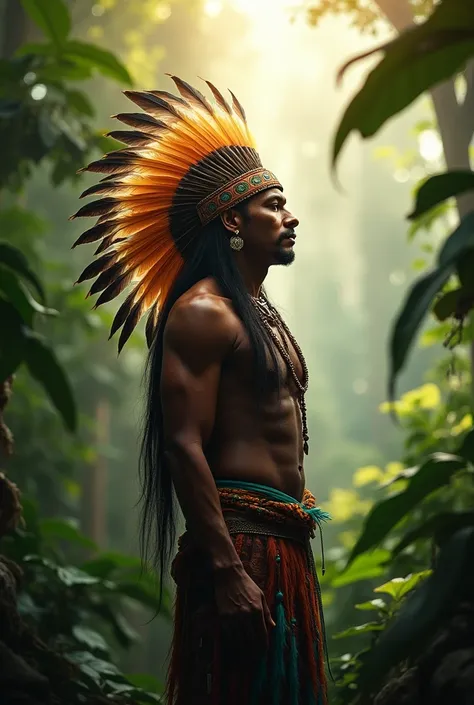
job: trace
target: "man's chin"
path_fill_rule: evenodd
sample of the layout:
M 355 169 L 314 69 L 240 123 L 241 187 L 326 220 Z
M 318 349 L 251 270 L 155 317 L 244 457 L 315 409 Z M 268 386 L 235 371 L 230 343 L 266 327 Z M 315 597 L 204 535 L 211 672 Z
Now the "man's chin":
M 291 248 L 279 248 L 276 254 L 274 264 L 280 265 L 287 266 L 293 263 L 295 259 L 295 251 Z

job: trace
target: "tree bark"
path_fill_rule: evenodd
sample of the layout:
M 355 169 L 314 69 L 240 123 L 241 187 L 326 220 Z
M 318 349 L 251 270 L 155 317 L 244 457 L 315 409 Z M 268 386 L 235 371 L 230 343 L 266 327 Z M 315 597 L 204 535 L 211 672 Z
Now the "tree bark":
M 0 54 L 1 58 L 7 59 L 11 58 L 17 49 L 26 38 L 27 30 L 27 17 L 19 0 L 4 0 L 2 9 L 3 11 L 0 15 L 2 20 L 1 25 L 3 28 L 0 41 Z

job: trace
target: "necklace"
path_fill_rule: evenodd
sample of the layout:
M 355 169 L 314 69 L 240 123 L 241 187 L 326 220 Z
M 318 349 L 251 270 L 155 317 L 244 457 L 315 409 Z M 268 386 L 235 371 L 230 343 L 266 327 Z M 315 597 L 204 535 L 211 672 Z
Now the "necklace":
M 264 296 L 257 297 L 250 297 L 256 309 L 261 321 L 287 366 L 296 387 L 298 394 L 298 401 L 300 409 L 302 422 L 303 448 L 305 455 L 308 455 L 309 449 L 309 440 L 305 394 L 308 388 L 309 378 L 307 365 L 302 350 L 279 313 L 275 308 Z M 297 355 L 303 371 L 303 377 L 302 382 L 299 378 L 292 360 L 286 338 L 291 342 Z M 274 327 L 279 331 L 280 336 L 275 332 Z

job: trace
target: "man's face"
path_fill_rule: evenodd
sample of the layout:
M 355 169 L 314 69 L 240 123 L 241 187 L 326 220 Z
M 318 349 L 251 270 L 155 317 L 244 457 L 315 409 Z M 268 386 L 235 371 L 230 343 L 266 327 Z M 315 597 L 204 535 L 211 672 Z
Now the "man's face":
M 275 264 L 289 265 L 294 261 L 295 230 L 300 221 L 286 208 L 286 199 L 281 190 L 277 188 L 272 188 L 255 195 L 248 200 L 246 216 L 242 217 L 239 226 L 240 234 L 244 241 L 245 256 L 254 257 L 268 266 Z

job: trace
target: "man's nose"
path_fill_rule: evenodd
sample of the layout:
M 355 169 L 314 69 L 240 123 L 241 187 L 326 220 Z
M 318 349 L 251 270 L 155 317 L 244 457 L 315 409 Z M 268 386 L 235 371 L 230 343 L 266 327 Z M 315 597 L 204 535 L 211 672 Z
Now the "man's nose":
M 289 211 L 285 217 L 285 219 L 284 223 L 286 227 L 291 228 L 295 228 L 299 225 L 299 221 L 297 217 L 292 214 Z

